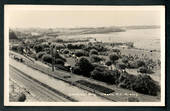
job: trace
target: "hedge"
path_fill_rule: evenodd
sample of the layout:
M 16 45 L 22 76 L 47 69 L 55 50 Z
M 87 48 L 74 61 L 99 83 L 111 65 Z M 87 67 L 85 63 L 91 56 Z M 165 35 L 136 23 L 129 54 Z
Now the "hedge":
M 117 70 L 109 71 L 111 70 L 104 70 L 98 67 L 96 67 L 91 73 L 91 77 L 94 79 L 102 81 L 108 83 L 112 84 L 116 84 L 117 79 L 120 75 L 120 72 Z
M 123 72 L 116 70 L 111 71 L 109 70 L 103 69 L 99 67 L 95 67 L 95 68 L 91 73 L 91 78 L 101 81 L 111 84 L 115 84 L 119 86 L 117 87 L 120 87 L 136 91 L 137 92 L 144 94 L 153 95 L 151 96 L 156 96 L 158 95 L 160 91 L 160 87 L 158 83 L 152 79 L 149 75 L 140 75 L 142 74 L 135 76 L 137 75 L 133 75 L 126 73 L 128 72 Z

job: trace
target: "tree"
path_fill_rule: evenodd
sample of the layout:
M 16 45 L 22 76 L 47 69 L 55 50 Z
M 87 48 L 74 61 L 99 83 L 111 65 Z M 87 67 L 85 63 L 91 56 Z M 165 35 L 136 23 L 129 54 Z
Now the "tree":
M 94 69 L 93 65 L 85 58 L 83 57 L 81 58 L 80 58 L 77 64 L 75 65 L 79 67 L 84 76 L 90 76 L 90 72 Z
M 157 96 L 160 91 L 160 87 L 158 83 L 152 79 L 149 75 L 143 75 L 139 74 L 141 75 L 137 75 L 137 77 L 133 83 L 133 90 L 140 93 L 147 94 L 155 96 Z
M 90 50 L 90 55 L 94 55 L 92 54 L 98 55 L 98 51 L 94 49 Z
M 78 51 L 76 51 L 75 54 L 78 58 L 79 57 L 84 56 L 84 52 L 80 50 Z
M 18 50 L 18 45 L 13 45 L 15 46 L 12 46 L 11 50 L 12 48 L 12 50 L 17 52 Z
M 45 53 L 46 55 L 46 52 L 38 52 L 36 55 L 36 59 L 39 59 L 40 60 Z
M 96 55 L 92 55 L 90 58 L 90 61 L 93 62 L 99 62 L 103 59 L 101 58 Z
M 128 68 L 133 68 L 131 69 L 138 68 L 137 62 L 133 61 L 128 61 Z
M 138 68 L 137 72 L 139 72 L 143 74 L 149 73 L 147 74 L 150 74 L 154 72 L 152 70 L 148 68 L 143 66 L 143 67 Z
M 117 66 L 117 68 L 121 69 L 125 69 L 127 66 L 123 63 L 119 63 L 115 65 Z
M 89 55 L 87 51 L 83 50 L 79 50 L 75 52 L 75 55 L 78 57 L 84 56 L 88 56 Z
M 23 54 L 24 52 L 24 47 L 20 45 L 20 46 L 17 47 L 17 49 L 18 53 Z
M 67 44 L 66 48 L 67 47 L 69 49 L 81 49 L 85 48 L 85 45 L 83 44 Z
M 80 75 L 82 74 L 81 70 L 78 66 L 74 66 L 76 67 L 73 67 L 73 73 Z
M 112 63 L 116 63 L 114 62 L 119 59 L 119 56 L 115 54 L 111 54 L 109 57 L 110 61 L 112 61 Z
M 34 49 L 36 52 L 37 53 L 43 50 L 44 49 L 43 45 L 39 44 L 37 45 L 36 46 L 35 44 Z
M 42 57 L 42 59 L 43 61 L 51 64 L 52 63 L 52 59 L 51 55 L 47 54 L 44 54 Z
M 26 95 L 23 93 L 22 93 L 18 95 L 17 101 L 20 102 L 24 102 L 26 99 Z
M 112 64 L 112 62 L 110 61 L 106 61 L 106 63 L 104 63 L 108 66 L 111 66 Z
M 69 49 L 73 49 L 73 45 L 72 44 L 68 44 L 67 47 Z
M 115 84 L 118 79 L 120 75 L 120 72 L 117 70 L 112 70 L 112 71 L 102 68 L 98 67 L 94 67 L 96 68 L 91 72 L 91 77 L 94 79 L 98 80 L 111 84 Z
M 126 64 L 127 62 L 128 64 L 128 58 L 129 57 L 126 56 L 122 57 L 122 62 Z
M 136 62 L 137 62 L 138 67 L 140 67 L 145 66 L 145 62 L 141 60 L 137 60 Z
M 41 47 L 45 48 L 49 48 L 49 46 L 48 42 L 44 42 L 40 44 L 43 46 Z
M 118 49 L 112 49 L 113 52 L 119 53 L 121 51 Z

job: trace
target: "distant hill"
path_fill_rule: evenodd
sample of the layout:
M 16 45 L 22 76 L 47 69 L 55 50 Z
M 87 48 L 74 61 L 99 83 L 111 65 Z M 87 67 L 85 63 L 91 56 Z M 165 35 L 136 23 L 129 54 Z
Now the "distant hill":
M 62 35 L 67 36 L 74 35 L 91 34 L 103 34 L 115 32 L 123 32 L 128 30 L 141 29 L 151 29 L 160 28 L 160 26 L 152 25 L 147 25 L 149 26 L 143 25 L 144 26 L 137 25 L 135 26 L 118 26 L 102 27 L 83 27 L 67 28 L 36 28 L 16 28 L 11 30 L 10 33 L 10 39 L 31 38 L 36 38 L 36 39 L 44 37 L 48 37 L 53 38 L 58 37 Z M 35 34 L 37 35 L 34 35 Z
M 156 25 L 147 25 L 149 26 L 145 25 L 142 26 L 138 25 L 140 26 L 137 25 L 135 26 L 126 26 L 123 28 L 129 29 L 127 30 L 134 29 L 151 29 L 160 28 L 160 26 Z
M 64 28 L 60 29 L 60 28 L 53 29 L 53 32 L 55 32 L 59 35 L 76 35 L 81 34 L 79 35 L 84 34 L 102 34 L 114 32 L 121 32 L 126 31 L 122 28 L 118 27 L 83 27 L 79 28 Z

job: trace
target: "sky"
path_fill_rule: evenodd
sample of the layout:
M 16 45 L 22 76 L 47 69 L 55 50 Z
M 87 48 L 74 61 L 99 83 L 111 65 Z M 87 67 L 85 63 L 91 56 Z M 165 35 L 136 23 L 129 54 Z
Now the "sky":
M 81 11 L 83 10 L 72 11 L 68 10 L 64 11 L 60 10 L 61 11 L 51 10 L 50 11 L 44 10 L 19 10 L 15 11 L 11 12 L 13 13 L 9 13 L 9 26 L 12 27 L 40 27 L 45 28 L 64 27 L 93 27 L 112 26 L 120 26 L 139 25 L 160 25 L 160 11 L 151 11 L 143 10 L 145 11 L 139 10 L 140 11 L 132 10 L 120 10 L 122 11 L 116 10 L 102 10 L 98 11 L 94 10 L 87 10 Z

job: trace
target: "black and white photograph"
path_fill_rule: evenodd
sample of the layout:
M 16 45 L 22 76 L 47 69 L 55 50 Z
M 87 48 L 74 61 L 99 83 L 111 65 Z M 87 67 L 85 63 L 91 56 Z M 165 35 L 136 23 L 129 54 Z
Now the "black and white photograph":
M 4 10 L 4 27 L 5 31 L 4 44 L 5 69 L 4 78 L 4 105 L 7 106 L 165 106 L 165 7 L 160 5 L 156 6 L 114 6 L 60 5 L 5 5 Z

